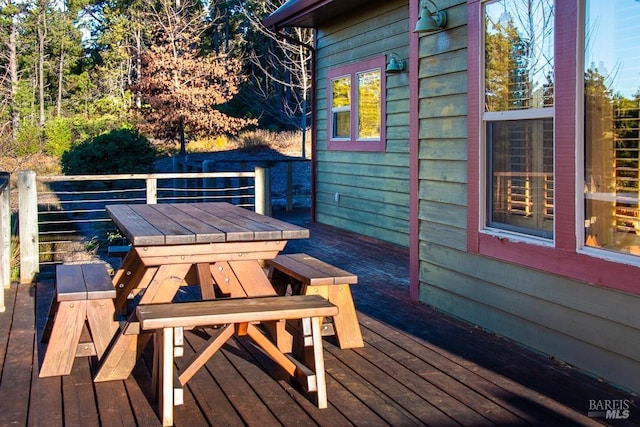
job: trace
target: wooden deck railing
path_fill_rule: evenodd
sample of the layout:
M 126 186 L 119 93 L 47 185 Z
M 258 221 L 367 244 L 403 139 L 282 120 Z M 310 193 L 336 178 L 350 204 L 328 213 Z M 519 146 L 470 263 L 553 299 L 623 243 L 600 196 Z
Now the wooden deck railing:
M 271 195 L 269 169 L 257 166 L 252 172 L 177 173 L 73 176 L 38 176 L 32 171 L 21 171 L 18 176 L 20 263 L 20 283 L 32 282 L 43 266 L 54 265 L 71 256 L 79 249 L 90 252 L 106 251 L 106 247 L 117 234 L 117 230 L 104 210 L 107 204 L 128 203 L 143 203 L 224 201 L 254 209 L 258 213 L 271 215 Z
M 4 289 L 10 286 L 10 274 L 11 248 L 11 223 L 10 192 L 10 174 L 5 172 L 0 172 L 0 312 L 5 312 Z

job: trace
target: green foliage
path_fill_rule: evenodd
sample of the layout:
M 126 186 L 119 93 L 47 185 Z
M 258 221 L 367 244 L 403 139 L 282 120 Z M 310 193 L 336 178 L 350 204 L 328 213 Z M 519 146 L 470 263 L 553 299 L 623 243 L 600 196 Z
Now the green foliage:
M 184 141 L 200 139 L 236 135 L 245 124 L 260 121 L 261 128 L 296 129 L 301 121 L 301 98 L 296 68 L 284 60 L 300 50 L 284 51 L 279 47 L 273 48 L 275 41 L 256 25 L 286 0 L 272 2 L 223 0 L 214 2 L 187 0 L 180 2 L 161 2 L 138 0 L 114 1 L 72 0 L 64 2 L 10 2 L 0 6 L 0 41 L 5 48 L 4 57 L 0 64 L 5 74 L 3 86 L 7 91 L 0 114 L 0 122 L 5 124 L 0 135 L 0 153 L 24 156 L 45 151 L 55 156 L 83 141 L 111 130 L 126 127 L 141 129 L 147 119 L 158 128 L 170 123 L 168 131 L 153 136 Z M 170 102 L 155 104 L 148 99 L 158 97 L 155 87 L 146 92 L 132 90 L 154 74 L 146 72 L 142 59 L 153 53 L 158 58 L 172 52 L 181 52 L 168 67 L 161 70 L 157 76 L 185 76 L 179 88 L 172 87 L 176 80 L 171 80 L 166 95 Z M 168 49 L 157 33 L 183 37 L 183 26 L 176 26 L 157 12 L 160 5 L 175 9 L 177 4 L 185 21 L 199 26 L 181 42 L 186 44 L 178 49 Z M 17 65 L 17 81 L 11 83 L 7 65 L 12 58 Z M 10 23 L 17 25 L 15 50 L 9 48 Z M 203 149 L 218 149 L 222 141 L 203 142 Z M 155 107 L 150 112 L 136 115 L 145 104 Z M 258 66 L 247 57 L 249 53 L 259 59 L 263 58 Z M 270 70 L 267 76 L 255 70 Z M 242 82 L 241 94 L 235 93 Z M 308 62 L 303 69 L 309 71 Z M 293 86 L 285 83 L 291 79 Z
M 72 140 L 72 132 L 69 121 L 66 118 L 58 117 L 46 122 L 44 131 L 45 133 L 45 140 L 44 149 L 46 153 L 55 156 L 59 156 L 70 149 Z
M 115 129 L 131 129 L 134 127 L 119 116 L 111 114 L 105 114 L 103 115 L 99 115 L 88 118 L 81 115 L 74 116 L 72 119 L 71 127 L 73 135 L 73 144 L 93 138 L 97 136 Z
M 39 149 L 39 143 L 41 135 L 40 127 L 25 120 L 21 122 L 13 147 L 14 154 L 20 157 L 26 156 L 38 153 Z
M 14 103 L 12 107 L 16 110 L 21 118 L 34 117 L 37 113 L 37 107 L 34 101 L 33 92 L 34 92 L 34 88 L 30 86 L 28 81 L 24 80 L 19 82 L 16 94 L 14 98 Z
M 61 159 L 62 169 L 65 174 L 107 174 L 130 173 L 144 173 L 152 171 L 156 155 L 156 150 L 145 137 L 134 130 L 126 129 L 118 129 L 85 141 L 63 154 Z

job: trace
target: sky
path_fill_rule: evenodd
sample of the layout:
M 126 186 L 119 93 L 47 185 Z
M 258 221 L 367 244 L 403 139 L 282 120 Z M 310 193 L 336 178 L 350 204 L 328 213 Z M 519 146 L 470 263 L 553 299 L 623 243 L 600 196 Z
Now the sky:
M 600 73 L 606 76 L 606 82 L 610 89 L 627 97 L 632 97 L 640 88 L 640 52 L 638 48 L 640 44 L 640 33 L 639 29 L 640 15 L 640 1 L 634 0 L 590 0 L 586 12 L 585 35 L 586 39 L 585 68 L 597 67 Z

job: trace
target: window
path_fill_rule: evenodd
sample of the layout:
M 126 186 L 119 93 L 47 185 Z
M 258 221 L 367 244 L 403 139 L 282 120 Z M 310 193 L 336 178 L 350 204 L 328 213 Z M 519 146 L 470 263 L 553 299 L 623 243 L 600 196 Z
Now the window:
M 487 217 L 486 226 L 549 239 L 553 239 L 554 223 L 553 207 L 554 193 L 554 179 L 553 90 L 554 86 L 553 3 L 549 0 L 517 1 L 502 0 L 484 4 L 484 30 L 484 110 L 483 117 L 487 158 L 487 185 L 486 189 Z
M 608 3 L 595 0 L 588 0 L 586 4 L 584 28 L 584 107 L 585 192 L 584 197 L 585 221 L 585 245 L 640 256 L 640 221 L 638 204 L 640 196 L 640 53 L 637 48 L 640 37 L 637 31 L 637 23 L 640 18 L 640 3 L 632 0 L 622 0 Z
M 337 78 L 332 80 L 332 118 L 333 124 L 332 139 L 350 139 L 351 131 L 351 76 L 346 76 Z
M 385 135 L 384 97 L 385 89 L 383 70 L 385 65 L 385 59 L 383 55 L 382 57 L 334 69 L 328 71 L 328 89 L 330 110 L 328 120 L 328 150 L 363 151 L 385 151 Z
M 640 261 L 638 225 L 640 165 L 640 55 L 637 51 L 637 23 L 640 16 L 640 1 L 622 0 L 611 3 L 589 0 L 571 2 L 556 0 L 468 0 L 468 52 L 467 251 L 474 253 L 604 287 L 640 294 L 640 283 L 637 278 Z M 531 6 L 531 14 L 519 12 L 527 5 Z

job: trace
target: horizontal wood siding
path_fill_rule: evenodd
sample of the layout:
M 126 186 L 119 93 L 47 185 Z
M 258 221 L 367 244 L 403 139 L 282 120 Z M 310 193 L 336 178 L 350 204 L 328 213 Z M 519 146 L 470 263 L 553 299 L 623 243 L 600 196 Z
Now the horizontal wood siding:
M 467 50 L 466 3 L 456 0 L 439 2 L 448 12 L 449 20 L 447 31 L 420 36 L 419 83 L 419 212 L 420 301 L 540 351 L 636 392 L 640 389 L 640 297 L 587 284 L 469 253 L 466 249 L 467 192 L 478 192 L 477 183 L 467 180 L 467 120 L 467 85 L 466 72 Z
M 317 37 L 316 132 L 317 147 L 316 156 L 316 221 L 408 247 L 409 211 L 409 93 L 408 74 L 404 73 L 386 76 L 386 151 L 377 153 L 334 151 L 327 151 L 327 70 L 337 66 L 342 66 L 394 52 L 408 62 L 409 26 L 407 1 L 378 2 L 374 7 L 365 8 L 335 20 L 331 25 L 319 28 Z M 339 202 L 335 200 L 335 193 L 339 193 Z

